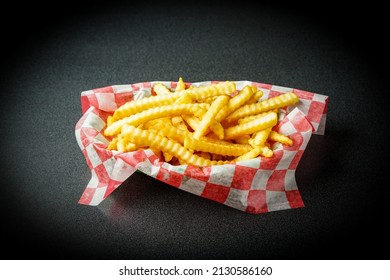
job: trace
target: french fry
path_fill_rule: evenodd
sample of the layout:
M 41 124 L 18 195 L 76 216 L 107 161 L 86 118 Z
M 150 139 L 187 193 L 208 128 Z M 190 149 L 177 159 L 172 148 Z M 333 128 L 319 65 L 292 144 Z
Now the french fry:
M 172 93 L 164 84 L 160 83 L 156 83 L 153 87 L 153 91 L 158 95 L 170 94 Z
M 293 140 L 289 138 L 289 137 L 275 131 L 271 131 L 269 135 L 269 139 L 273 141 L 281 143 L 286 145 L 291 146 L 293 145 Z
M 227 122 L 232 122 L 244 117 L 257 114 L 274 109 L 281 108 L 287 106 L 292 105 L 298 102 L 298 98 L 293 92 L 289 92 L 260 102 L 243 106 L 228 116 L 226 119 Z
M 210 104 L 214 102 L 217 97 L 218 96 L 211 96 L 213 97 L 209 97 L 204 99 L 197 99 L 198 102 L 206 103 Z
M 186 93 L 188 92 L 183 92 L 179 98 L 173 103 L 178 104 L 189 104 L 193 103 L 193 99 L 191 98 L 190 94 Z
M 264 146 L 264 145 L 268 138 L 271 132 L 272 127 L 269 127 L 269 128 L 256 132 L 250 140 L 248 141 L 250 145 L 251 145 L 254 147 L 260 146 Z
M 220 83 L 207 86 L 190 88 L 186 90 L 194 100 L 199 100 L 204 99 L 215 96 L 224 95 L 229 95 L 236 90 L 236 86 L 234 82 L 230 82 L 229 81 L 225 82 Z
M 195 129 L 194 134 L 194 138 L 198 139 L 205 134 L 206 131 L 210 125 L 213 119 L 218 113 L 221 108 L 226 104 L 229 102 L 230 97 L 226 95 L 221 95 L 223 96 L 220 96 L 211 104 L 209 109 L 203 117 L 197 128 Z
M 277 114 L 274 112 L 270 112 L 264 116 L 249 122 L 242 124 L 241 124 L 225 129 L 225 135 L 224 139 L 226 140 L 230 140 L 246 134 L 251 134 L 259 131 L 273 126 L 276 125 L 277 121 Z
M 253 96 L 246 102 L 247 106 L 249 104 L 257 103 L 263 95 L 264 94 L 263 91 L 259 90 L 257 91 L 253 94 Z
M 241 161 L 255 158 L 260 155 L 260 154 L 262 151 L 262 147 L 257 147 L 252 149 L 246 153 L 240 156 L 233 160 L 236 162 L 237 162 Z
M 242 118 L 238 120 L 238 124 L 241 124 L 254 120 L 267 114 L 270 112 L 275 112 L 276 114 L 277 110 L 278 109 L 272 109 L 274 110 L 270 110 L 266 112 L 265 112 L 255 115 L 253 115 Z
M 126 103 L 117 109 L 110 120 L 110 124 L 118 120 L 148 109 L 173 104 L 177 99 L 181 97 L 180 91 L 179 93 L 175 93 L 169 94 L 164 95 L 152 96 L 138 100 L 133 100 Z
M 118 137 L 114 137 L 110 142 L 108 146 L 107 147 L 108 150 L 115 150 L 119 149 L 117 147 Z
M 133 143 L 129 142 L 125 137 L 123 137 L 117 141 L 117 150 L 120 152 L 126 152 L 133 151 L 137 150 L 138 146 Z
M 224 129 L 220 122 L 215 121 L 211 121 L 211 123 L 209 127 L 210 129 L 218 138 L 222 140 L 224 137 Z M 205 134 L 207 135 L 207 131 Z
M 183 77 L 179 77 L 179 79 L 176 87 L 175 90 L 177 92 L 184 90 L 185 90 L 185 84 L 182 78 Z
M 163 151 L 164 160 L 167 162 L 171 161 L 173 157 L 170 153 L 164 152 Z
M 261 146 L 254 148 L 245 154 L 244 154 L 233 160 L 235 162 L 256 158 L 257 156 L 261 155 L 265 157 L 272 157 L 273 153 L 268 147 L 264 146 Z
M 200 121 L 198 117 L 191 115 L 183 115 L 182 117 L 183 119 L 194 132 L 195 130 L 199 125 Z
M 216 121 L 219 122 L 226 118 L 226 116 L 227 116 L 234 111 L 244 104 L 246 101 L 250 99 L 253 94 L 251 87 L 247 86 L 245 86 L 239 93 L 229 100 L 229 101 L 218 113 L 215 118 Z
M 221 142 L 216 142 L 208 141 L 207 137 L 203 137 L 202 139 L 198 139 L 191 137 L 186 137 L 184 141 L 184 148 L 191 149 L 199 151 L 212 153 L 221 155 L 234 156 L 239 156 L 246 153 L 253 148 L 249 145 L 235 144 L 228 142 L 225 143 Z

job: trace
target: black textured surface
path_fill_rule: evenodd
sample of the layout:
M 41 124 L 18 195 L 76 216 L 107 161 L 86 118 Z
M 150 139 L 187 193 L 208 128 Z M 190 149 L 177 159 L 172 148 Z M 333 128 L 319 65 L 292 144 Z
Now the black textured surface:
M 1 95 L 0 112 L 1 140 L 0 180 L 2 241 L 8 245 L 0 250 L 1 259 L 225 259 L 365 259 L 380 258 L 375 252 L 384 245 L 388 230 L 383 227 L 385 219 L 380 219 L 388 214 L 385 170 L 388 141 L 382 134 L 388 131 L 386 106 L 387 96 L 383 67 L 389 61 L 384 46 L 372 30 L 380 32 L 383 21 L 380 8 L 348 13 L 340 8 L 326 7 L 308 12 L 297 9 L 254 8 L 244 5 L 242 9 L 221 6 L 183 5 L 174 4 L 148 6 L 139 4 L 134 6 L 121 4 L 117 6 L 82 8 L 66 6 L 53 7 L 53 12 L 63 11 L 63 15 L 29 11 L 23 26 L 8 30 L 9 22 L 1 21 L 4 34 L 0 82 Z M 81 206 L 77 202 L 90 178 L 90 172 L 74 137 L 74 126 L 81 116 L 80 91 L 111 85 L 157 80 L 177 80 L 180 75 L 187 81 L 222 80 L 248 80 L 298 88 L 330 96 L 326 136 L 313 136 L 297 170 L 297 180 L 306 208 L 257 215 L 247 214 L 176 189 L 141 174 L 135 174 L 98 207 Z

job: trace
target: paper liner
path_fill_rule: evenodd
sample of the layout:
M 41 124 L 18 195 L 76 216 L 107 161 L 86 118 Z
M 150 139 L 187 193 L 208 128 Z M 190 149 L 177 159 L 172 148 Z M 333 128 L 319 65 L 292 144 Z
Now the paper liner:
M 218 166 L 200 167 L 188 165 L 174 166 L 168 163 L 159 161 L 158 157 L 150 150 L 122 153 L 105 149 L 109 141 L 104 137 L 103 132 L 106 126 L 106 119 L 119 107 L 130 100 L 143 98 L 151 95 L 151 89 L 155 83 L 162 83 L 172 89 L 176 88 L 176 82 L 156 81 L 136 84 L 111 86 L 82 92 L 81 98 L 83 117 L 77 122 L 75 132 L 76 138 L 88 165 L 92 173 L 92 177 L 79 200 L 79 204 L 97 205 L 113 192 L 116 188 L 137 170 L 177 188 L 218 202 L 249 213 L 258 213 L 302 207 L 304 204 L 299 192 L 295 178 L 295 171 L 310 138 L 313 133 L 324 135 L 328 100 L 327 96 L 301 90 L 248 81 L 236 81 L 237 89 L 241 89 L 246 85 L 255 85 L 264 92 L 262 99 L 266 99 L 291 91 L 298 95 L 300 101 L 293 106 L 289 106 L 281 116 L 278 125 L 273 129 L 291 137 L 295 144 L 291 147 L 285 146 L 278 143 L 274 143 L 274 156 L 270 158 L 259 158 Z M 193 83 L 194 86 L 205 85 L 219 82 L 215 81 Z M 192 83 L 186 83 L 188 87 Z

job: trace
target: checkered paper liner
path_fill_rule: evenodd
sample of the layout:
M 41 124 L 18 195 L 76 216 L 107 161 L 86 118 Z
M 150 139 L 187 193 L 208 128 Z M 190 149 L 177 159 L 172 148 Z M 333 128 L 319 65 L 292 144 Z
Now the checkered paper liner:
M 81 100 L 83 116 L 77 123 L 75 129 L 76 139 L 90 169 L 92 176 L 79 201 L 80 204 L 97 205 L 106 198 L 130 176 L 137 170 L 177 188 L 240 210 L 255 214 L 272 211 L 302 207 L 304 205 L 295 180 L 295 171 L 312 134 L 324 134 L 326 121 L 328 98 L 327 96 L 296 89 L 248 81 L 236 81 L 237 89 L 241 89 L 246 85 L 255 86 L 264 92 L 262 100 L 288 92 L 293 92 L 298 95 L 300 100 L 297 104 L 287 107 L 281 115 L 278 123 L 274 129 L 292 138 L 294 143 L 292 147 L 282 145 L 278 143 L 273 144 L 274 156 L 270 158 L 257 158 L 230 164 L 202 167 L 187 165 L 174 166 L 166 162 L 162 162 L 150 149 L 124 153 L 105 149 L 110 141 L 103 134 L 107 119 L 118 107 L 131 100 L 137 100 L 151 95 L 151 89 L 155 83 L 162 83 L 172 89 L 176 88 L 176 82 L 155 81 L 125 85 L 117 85 L 81 92 Z M 218 81 L 209 81 L 196 83 L 186 83 L 186 85 L 200 86 L 218 83 Z

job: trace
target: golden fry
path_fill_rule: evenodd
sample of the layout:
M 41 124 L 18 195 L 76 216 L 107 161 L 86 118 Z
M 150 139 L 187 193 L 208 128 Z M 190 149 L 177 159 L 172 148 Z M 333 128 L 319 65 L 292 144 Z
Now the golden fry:
M 179 77 L 179 81 L 178 82 L 175 90 L 176 92 L 180 91 L 185 90 L 185 84 L 182 78 L 183 77 Z
M 164 160 L 167 162 L 171 161 L 173 157 L 170 153 L 164 152 L 163 151 Z
M 239 156 L 251 150 L 253 148 L 249 145 L 235 144 L 229 143 L 231 142 L 222 143 L 222 140 L 220 143 L 208 141 L 207 137 L 203 137 L 203 138 L 199 140 L 195 138 L 190 137 L 186 137 L 184 141 L 184 147 L 188 149 L 192 149 L 198 151 L 207 152 L 221 155 L 234 156 Z
M 248 116 L 240 119 L 238 120 L 238 124 L 242 124 L 247 122 L 252 121 L 269 113 L 270 112 L 275 112 L 276 114 L 277 110 L 278 109 L 272 109 L 274 110 L 270 110 L 266 112 L 265 112 L 255 115 Z
M 173 103 L 178 104 L 189 104 L 193 103 L 193 99 L 191 98 L 190 94 L 186 93 L 188 92 L 183 92 L 181 96 Z
M 153 87 L 153 91 L 158 95 L 170 94 L 172 93 L 164 84 L 160 83 L 156 83 Z
M 182 117 L 184 120 L 193 131 L 195 131 L 195 130 L 199 125 L 200 121 L 198 117 L 191 115 L 183 115 Z
M 209 127 L 210 129 L 218 138 L 222 140 L 224 137 L 224 129 L 220 122 L 212 121 Z M 207 130 L 205 134 L 207 135 Z
M 251 134 L 267 128 L 276 125 L 277 121 L 277 114 L 274 112 L 270 112 L 270 113 L 264 116 L 249 122 L 242 124 L 241 124 L 225 129 L 225 139 L 228 140 L 234 139 L 240 136 L 247 134 Z
M 190 95 L 194 100 L 198 100 L 205 99 L 209 97 L 217 96 L 222 95 L 229 95 L 235 91 L 236 90 L 236 86 L 234 82 L 232 82 L 226 81 L 228 82 L 223 82 L 206 86 L 199 87 L 195 87 L 187 89 L 186 92 L 190 94 Z
M 247 106 L 249 104 L 257 103 L 263 95 L 263 91 L 259 90 L 257 91 L 253 94 L 253 96 L 246 102 Z
M 286 145 L 291 146 L 293 145 L 293 140 L 289 138 L 289 137 L 275 131 L 271 131 L 270 136 L 269 134 L 269 139 L 273 141 L 279 142 Z
M 265 146 L 260 146 L 254 148 L 248 152 L 233 160 L 235 162 L 244 161 L 242 160 L 247 160 L 255 158 L 260 155 L 266 157 L 272 157 L 273 155 L 273 151 L 267 147 Z
M 255 147 L 258 146 L 264 146 L 264 145 L 268 138 L 271 132 L 272 127 L 269 127 L 269 128 L 256 132 L 253 136 L 249 141 L 249 144 Z
M 137 100 L 133 100 L 126 103 L 117 109 L 110 120 L 111 124 L 112 123 L 118 120 L 148 109 L 172 104 L 179 98 L 181 97 L 181 92 L 175 93 L 163 95 L 153 96 Z
M 291 105 L 295 104 L 299 99 L 293 92 L 289 92 L 284 94 L 256 103 L 243 106 L 231 114 L 226 118 L 226 121 L 232 122 L 244 117 L 257 114 L 274 109 L 280 108 Z
M 211 104 L 209 109 L 203 117 L 199 125 L 194 132 L 194 138 L 198 139 L 202 136 L 206 134 L 205 133 L 207 129 L 210 125 L 213 119 L 217 114 L 222 107 L 229 102 L 230 97 L 226 95 L 221 95 L 223 96 L 220 96 Z
M 262 151 L 262 147 L 257 147 L 252 149 L 246 153 L 240 156 L 233 160 L 236 162 L 243 161 L 243 160 L 247 160 L 255 158 L 260 155 L 260 154 Z
M 236 110 L 243 105 L 246 101 L 250 99 L 253 94 L 251 87 L 247 86 L 245 86 L 239 93 L 229 100 L 229 102 L 222 108 L 221 109 L 216 116 L 215 119 L 217 122 L 221 122 L 223 120 L 231 113 Z
M 117 147 L 118 137 L 114 137 L 110 142 L 108 146 L 107 147 L 108 150 L 117 150 Z

